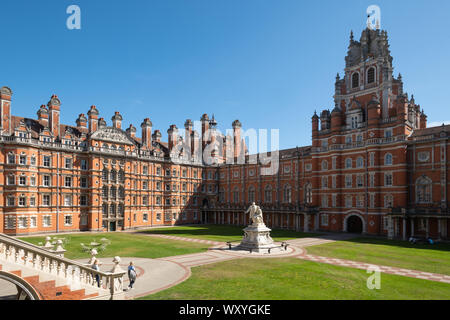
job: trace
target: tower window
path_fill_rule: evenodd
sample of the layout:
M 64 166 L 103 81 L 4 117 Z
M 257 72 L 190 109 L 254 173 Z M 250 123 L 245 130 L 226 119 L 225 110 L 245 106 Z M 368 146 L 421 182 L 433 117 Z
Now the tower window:
M 359 73 L 355 72 L 352 76 L 352 88 L 355 88 L 359 87 Z
M 368 69 L 367 76 L 367 83 L 370 84 L 375 82 L 375 68 L 372 67 Z

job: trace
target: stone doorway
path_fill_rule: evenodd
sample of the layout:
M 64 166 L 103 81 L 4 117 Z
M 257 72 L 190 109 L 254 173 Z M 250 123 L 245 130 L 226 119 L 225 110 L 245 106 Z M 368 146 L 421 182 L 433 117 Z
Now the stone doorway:
M 347 219 L 347 232 L 350 233 L 362 233 L 363 231 L 363 222 L 361 218 L 355 215 L 351 216 Z

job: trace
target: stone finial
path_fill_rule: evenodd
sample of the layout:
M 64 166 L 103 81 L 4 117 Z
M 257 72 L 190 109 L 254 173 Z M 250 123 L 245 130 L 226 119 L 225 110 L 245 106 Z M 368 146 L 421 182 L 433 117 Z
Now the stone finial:
M 238 128 L 242 127 L 242 125 L 240 121 L 239 120 L 235 120 L 232 124 L 233 129 L 234 128 Z
M 53 246 L 53 244 L 51 242 L 51 237 L 47 236 L 45 239 L 45 242 L 44 247 L 47 248 L 52 248 Z
M 123 272 L 123 271 L 120 266 L 121 258 L 118 256 L 116 256 L 114 257 L 112 263 L 113 261 L 114 265 L 110 272 L 113 273 Z

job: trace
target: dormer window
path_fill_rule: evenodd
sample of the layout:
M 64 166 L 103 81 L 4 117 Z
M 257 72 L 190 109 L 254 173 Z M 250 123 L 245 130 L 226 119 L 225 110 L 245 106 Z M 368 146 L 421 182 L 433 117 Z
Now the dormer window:
M 360 73 L 356 72 L 352 75 L 352 88 L 356 88 L 359 87 L 359 74 Z
M 375 82 L 375 69 L 376 68 L 372 67 L 368 69 L 367 74 L 367 83 L 370 84 Z

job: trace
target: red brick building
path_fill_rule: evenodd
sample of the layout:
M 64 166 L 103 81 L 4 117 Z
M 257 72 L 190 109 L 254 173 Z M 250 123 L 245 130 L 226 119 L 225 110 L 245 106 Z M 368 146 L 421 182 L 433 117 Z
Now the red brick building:
M 395 79 L 386 31 L 365 29 L 358 42 L 351 35 L 344 77 L 336 76 L 334 108 L 312 116 L 312 146 L 279 151 L 279 169 L 271 175 L 261 175 L 264 166 L 250 163 L 248 153 L 243 164 L 225 164 L 227 156 L 236 159 L 246 154 L 246 147 L 241 135 L 241 122 L 233 121 L 233 136 L 224 136 L 215 132 L 216 120 L 205 114 L 200 119 L 201 129 L 196 133 L 191 120 L 186 120 L 184 139 L 180 137 L 177 126 L 173 125 L 168 130 L 168 143 L 162 142 L 160 132 L 152 129 L 152 122 L 148 118 L 143 121 L 141 138 L 136 137 L 136 128 L 132 126 L 125 130 L 121 128 L 122 117 L 118 111 L 112 118 L 112 126 L 108 126 L 94 105 L 86 115 L 81 113 L 74 126 L 60 124 L 61 101 L 55 95 L 37 111 L 38 120 L 11 116 L 11 90 L 4 86 L 0 92 L 1 119 L 0 186 L 0 232 L 15 234 L 88 230 L 111 231 L 150 226 L 194 223 L 247 224 L 245 210 L 253 200 L 262 207 L 266 223 L 271 227 L 305 231 L 320 230 L 342 232 L 358 232 L 406 238 L 412 235 L 449 238 L 448 183 L 449 126 L 427 128 L 427 117 L 411 96 L 404 93 L 401 74 Z M 217 161 L 207 165 L 195 152 L 218 144 L 211 152 Z M 182 162 L 171 160 L 180 146 L 190 146 L 190 158 Z

